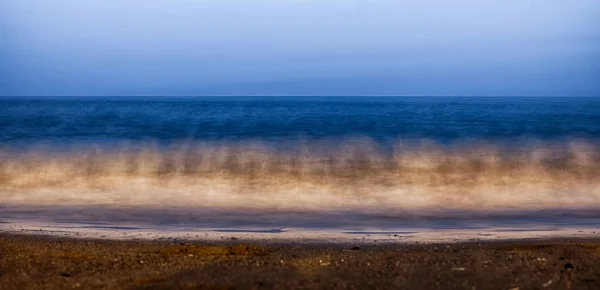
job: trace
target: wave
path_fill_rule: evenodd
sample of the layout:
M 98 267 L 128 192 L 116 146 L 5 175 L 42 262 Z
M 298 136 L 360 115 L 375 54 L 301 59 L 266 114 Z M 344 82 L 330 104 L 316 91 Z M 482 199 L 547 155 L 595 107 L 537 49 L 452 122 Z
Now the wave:
M 423 214 L 429 211 L 476 210 L 521 210 L 600 209 L 600 146 L 595 143 L 575 140 L 564 142 L 532 142 L 528 145 L 470 142 L 448 145 L 425 141 L 413 142 L 398 142 L 390 151 L 372 140 L 353 139 L 338 143 L 300 142 L 281 150 L 257 142 L 235 143 L 204 143 L 186 142 L 166 148 L 150 144 L 106 148 L 89 146 L 71 150 L 33 149 L 25 151 L 6 148 L 0 150 L 0 199 L 3 204 L 68 205 L 97 205 L 109 207 L 138 207 L 151 206 L 199 208 L 305 211 L 349 210 L 386 213 L 395 212 Z

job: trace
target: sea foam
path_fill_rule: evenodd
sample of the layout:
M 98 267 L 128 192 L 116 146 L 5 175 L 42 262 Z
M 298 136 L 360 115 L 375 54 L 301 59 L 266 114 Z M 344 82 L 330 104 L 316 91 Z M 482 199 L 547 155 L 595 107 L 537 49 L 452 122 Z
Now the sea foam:
M 422 141 L 409 143 L 398 142 L 391 150 L 384 149 L 375 142 L 364 139 L 352 139 L 335 145 L 305 142 L 280 151 L 259 143 L 209 143 L 185 142 L 165 148 L 150 144 L 105 148 L 88 146 L 74 150 L 35 149 L 20 151 L 5 148 L 0 153 L 0 201 L 6 205 L 133 207 L 176 207 L 271 211 L 332 211 L 336 210 L 387 213 L 409 213 L 416 216 L 465 211 L 591 210 L 600 209 L 600 148 L 596 143 L 580 141 L 552 142 L 534 142 L 526 146 L 473 142 L 445 145 Z

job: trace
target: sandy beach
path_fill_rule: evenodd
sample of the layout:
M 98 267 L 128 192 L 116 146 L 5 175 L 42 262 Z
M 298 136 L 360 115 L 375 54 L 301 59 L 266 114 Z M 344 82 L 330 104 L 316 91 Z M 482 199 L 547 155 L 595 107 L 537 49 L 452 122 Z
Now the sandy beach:
M 225 234 L 219 241 L 187 238 L 177 238 L 125 240 L 80 238 L 27 234 L 14 234 L 3 232 L 0 236 L 0 289 L 262 289 L 544 289 L 600 289 L 600 238 L 544 239 L 430 243 L 408 242 L 383 243 L 372 240 L 367 242 L 315 242 L 244 239 Z

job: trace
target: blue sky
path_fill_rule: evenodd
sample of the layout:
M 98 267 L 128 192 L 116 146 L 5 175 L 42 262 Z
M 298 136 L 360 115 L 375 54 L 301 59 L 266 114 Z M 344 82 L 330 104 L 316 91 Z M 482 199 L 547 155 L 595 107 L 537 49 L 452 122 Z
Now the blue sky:
M 600 0 L 510 0 L 496 1 L 474 0 L 395 0 L 170 0 L 0 0 L 0 96 L 142 96 L 149 95 L 199 96 L 206 95 L 430 95 L 453 96 L 600 96 Z

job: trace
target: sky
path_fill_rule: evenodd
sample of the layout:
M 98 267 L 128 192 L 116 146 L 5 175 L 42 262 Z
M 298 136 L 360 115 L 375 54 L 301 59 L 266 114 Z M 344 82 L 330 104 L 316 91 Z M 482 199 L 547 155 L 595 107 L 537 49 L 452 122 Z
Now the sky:
M 600 95 L 600 0 L 510 0 L 496 1 L 472 0 L 188 0 L 0 0 L 0 96 L 330 96 L 591 96 Z

